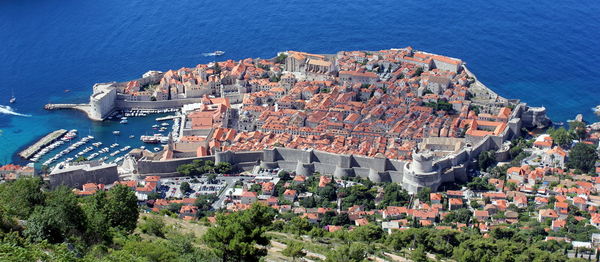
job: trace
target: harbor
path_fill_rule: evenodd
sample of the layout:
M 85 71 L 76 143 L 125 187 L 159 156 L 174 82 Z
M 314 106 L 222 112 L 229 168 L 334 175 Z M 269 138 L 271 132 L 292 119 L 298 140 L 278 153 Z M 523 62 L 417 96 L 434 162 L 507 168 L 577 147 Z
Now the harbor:
M 68 124 L 63 126 L 74 129 L 59 129 L 46 135 L 18 154 L 21 158 L 21 163 L 34 163 L 39 166 L 45 166 L 51 170 L 59 170 L 66 167 L 70 163 L 82 161 L 94 161 L 120 164 L 132 149 L 138 148 L 145 149 L 148 144 L 155 144 L 155 146 L 148 146 L 148 150 L 159 153 L 162 149 L 161 144 L 167 144 L 170 136 L 174 140 L 178 139 L 181 117 L 180 112 L 176 109 L 146 110 L 126 110 L 113 112 L 110 119 L 100 122 L 91 127 L 85 128 Z M 151 113 L 155 117 L 149 117 Z

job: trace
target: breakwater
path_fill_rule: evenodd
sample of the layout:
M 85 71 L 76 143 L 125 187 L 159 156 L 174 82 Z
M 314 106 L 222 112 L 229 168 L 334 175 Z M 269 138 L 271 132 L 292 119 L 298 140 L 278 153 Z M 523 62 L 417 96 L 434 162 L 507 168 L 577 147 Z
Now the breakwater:
M 66 133 L 67 133 L 67 130 L 63 129 L 62 129 L 51 132 L 39 140 L 38 141 L 21 152 L 18 154 L 23 158 L 28 159 L 45 146 L 53 142 L 61 137 Z

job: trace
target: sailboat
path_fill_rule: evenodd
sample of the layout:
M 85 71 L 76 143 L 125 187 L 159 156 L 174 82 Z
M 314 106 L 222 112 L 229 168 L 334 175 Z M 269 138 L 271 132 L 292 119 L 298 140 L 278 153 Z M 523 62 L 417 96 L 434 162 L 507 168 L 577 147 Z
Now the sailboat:
M 14 95 L 14 88 L 12 91 L 12 95 L 9 101 L 11 104 L 16 102 L 16 99 Z

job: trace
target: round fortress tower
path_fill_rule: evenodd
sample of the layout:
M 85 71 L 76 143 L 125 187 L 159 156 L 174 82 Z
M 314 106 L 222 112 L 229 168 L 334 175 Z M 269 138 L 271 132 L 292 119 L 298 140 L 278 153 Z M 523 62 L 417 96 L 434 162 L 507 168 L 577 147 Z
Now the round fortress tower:
M 424 152 L 418 152 L 418 150 L 414 150 L 412 154 L 412 160 L 411 168 L 414 172 L 419 173 L 427 173 L 432 171 L 433 169 L 433 155 L 432 153 L 428 151 Z
M 441 176 L 439 168 L 433 164 L 433 159 L 434 157 L 432 153 L 428 151 L 421 152 L 417 149 L 412 152 L 412 162 L 406 163 L 404 169 L 402 184 L 405 189 L 411 193 L 416 193 L 426 187 L 430 187 L 432 191 L 436 191 L 441 183 Z

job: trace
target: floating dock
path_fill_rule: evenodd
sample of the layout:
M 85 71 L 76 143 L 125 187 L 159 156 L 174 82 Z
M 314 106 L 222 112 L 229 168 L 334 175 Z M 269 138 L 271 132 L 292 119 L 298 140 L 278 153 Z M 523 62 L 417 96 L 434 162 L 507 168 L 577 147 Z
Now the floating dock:
M 51 143 L 60 138 L 67 133 L 67 130 L 63 129 L 62 129 L 51 132 L 39 140 L 34 144 L 30 146 L 26 149 L 19 153 L 19 155 L 23 158 L 28 159 L 44 147 Z

